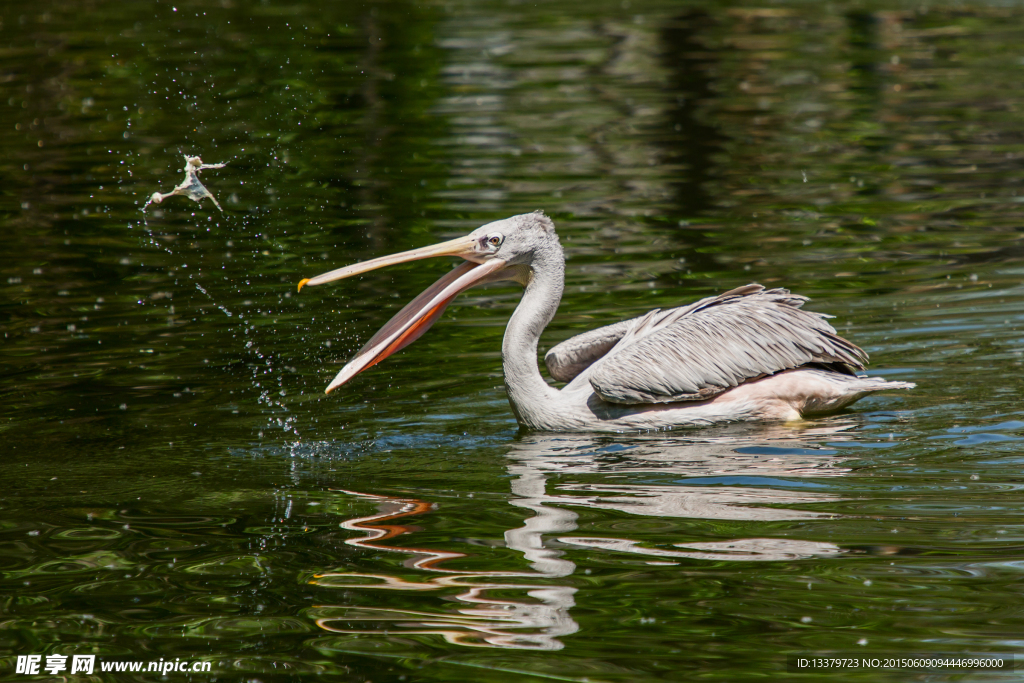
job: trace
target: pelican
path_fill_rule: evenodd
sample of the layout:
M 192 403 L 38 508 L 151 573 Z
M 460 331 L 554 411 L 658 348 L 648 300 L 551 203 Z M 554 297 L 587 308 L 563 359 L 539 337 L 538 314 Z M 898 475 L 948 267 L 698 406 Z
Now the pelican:
M 658 310 L 572 337 L 548 350 L 544 360 L 551 377 L 566 384 L 560 390 L 543 379 L 537 363 L 538 339 L 557 311 L 564 287 L 564 254 L 551 219 L 539 211 L 489 223 L 457 239 L 340 268 L 300 282 L 298 287 L 319 285 L 391 265 L 430 257 L 457 256 L 465 261 L 434 283 L 385 324 L 326 387 L 327 394 L 422 336 L 457 295 L 473 286 L 502 280 L 520 283 L 526 290 L 506 328 L 502 348 L 504 379 L 511 407 L 520 426 L 533 430 L 625 432 L 676 428 L 746 420 L 798 420 L 804 416 L 837 411 L 873 391 L 914 388 L 914 383 L 896 382 L 855 374 L 866 366 L 867 353 L 836 334 L 823 315 L 801 309 L 808 298 L 752 283 L 677 309 Z

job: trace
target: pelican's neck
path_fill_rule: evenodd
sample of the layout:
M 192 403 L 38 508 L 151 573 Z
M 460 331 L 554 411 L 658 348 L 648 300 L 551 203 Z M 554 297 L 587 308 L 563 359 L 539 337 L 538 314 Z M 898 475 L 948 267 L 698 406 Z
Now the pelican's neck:
M 548 385 L 540 373 L 538 365 L 538 344 L 540 336 L 557 311 L 564 285 L 564 257 L 560 245 L 555 240 L 553 246 L 535 253 L 524 295 L 509 322 L 504 337 L 502 351 L 505 383 L 512 408 L 520 424 L 530 427 L 542 428 L 559 396 L 558 390 Z

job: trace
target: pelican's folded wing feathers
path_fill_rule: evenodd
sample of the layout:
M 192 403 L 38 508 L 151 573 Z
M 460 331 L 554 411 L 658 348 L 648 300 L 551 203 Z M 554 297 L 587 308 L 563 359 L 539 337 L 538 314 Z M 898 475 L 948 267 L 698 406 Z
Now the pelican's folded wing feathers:
M 572 337 L 551 348 L 545 355 L 544 360 L 550 375 L 555 379 L 562 382 L 569 382 L 612 349 L 640 318 L 620 322 L 583 333 Z
M 655 309 L 644 315 L 588 331 L 570 338 L 551 348 L 545 355 L 545 363 L 552 377 L 559 381 L 569 382 L 610 351 L 625 335 L 630 334 L 633 340 L 651 333 L 689 313 L 709 305 L 719 304 L 735 297 L 763 291 L 763 286 L 752 284 L 716 296 L 703 299 L 689 305 L 667 310 Z
M 642 318 L 627 321 L 629 327 L 590 369 L 589 380 L 596 393 L 605 401 L 627 404 L 705 400 L 745 381 L 808 364 L 821 364 L 840 372 L 853 375 L 854 369 L 863 369 L 867 356 L 863 350 L 839 336 L 825 320 L 825 315 L 801 310 L 806 299 L 783 289 L 766 290 L 759 285 L 748 285 L 719 296 L 702 300 L 693 305 L 668 311 L 653 311 Z

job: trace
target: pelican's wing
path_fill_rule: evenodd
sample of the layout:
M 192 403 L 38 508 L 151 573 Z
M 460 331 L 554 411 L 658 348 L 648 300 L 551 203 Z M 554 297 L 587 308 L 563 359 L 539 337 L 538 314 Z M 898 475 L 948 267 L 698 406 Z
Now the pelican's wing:
M 613 348 L 619 341 L 642 317 L 620 322 L 583 333 L 570 338 L 551 348 L 545 355 L 544 359 L 550 375 L 558 381 L 569 382 Z
M 625 335 L 638 328 L 640 337 L 652 333 L 683 316 L 703 307 L 727 301 L 734 297 L 764 291 L 762 286 L 753 284 L 732 290 L 721 295 L 706 298 L 686 306 L 665 310 L 655 309 L 644 315 L 595 329 L 572 337 L 551 348 L 545 355 L 545 363 L 552 377 L 559 381 L 569 382 L 610 351 Z
M 589 380 L 596 393 L 606 401 L 627 404 L 704 400 L 748 380 L 811 363 L 824 364 L 837 371 L 852 375 L 854 369 L 863 369 L 867 354 L 857 346 L 838 336 L 822 314 L 801 310 L 807 299 L 783 289 L 765 290 L 761 285 L 747 285 L 719 296 L 700 301 L 693 305 L 668 311 L 653 311 L 640 319 L 635 319 L 610 350 L 590 369 Z

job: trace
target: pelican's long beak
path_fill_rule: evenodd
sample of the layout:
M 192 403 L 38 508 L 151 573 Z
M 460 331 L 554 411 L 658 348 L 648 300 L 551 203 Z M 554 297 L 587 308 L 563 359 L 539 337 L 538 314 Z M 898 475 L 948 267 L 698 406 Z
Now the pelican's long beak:
M 462 292 L 477 284 L 500 278 L 494 276 L 507 265 L 503 259 L 492 258 L 476 264 L 472 259 L 480 258 L 475 240 L 467 236 L 439 244 L 379 258 L 338 269 L 300 282 L 299 290 L 306 285 L 316 285 L 349 277 L 394 264 L 438 256 L 458 256 L 468 260 L 434 283 L 407 305 L 381 328 L 337 375 L 325 389 L 326 394 L 342 385 L 364 370 L 378 363 L 422 336 L 437 320 L 451 301 Z

